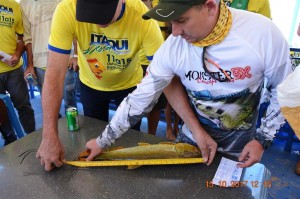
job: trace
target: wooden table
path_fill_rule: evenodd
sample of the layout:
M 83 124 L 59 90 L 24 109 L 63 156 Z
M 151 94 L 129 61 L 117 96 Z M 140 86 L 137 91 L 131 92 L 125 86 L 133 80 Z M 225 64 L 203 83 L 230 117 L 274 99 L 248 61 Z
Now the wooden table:
M 20 156 L 23 152 L 33 149 L 37 149 L 41 141 L 41 129 L 24 137 L 0 150 L 0 198 L 44 198 L 42 199 L 64 198 L 135 198 L 139 199 L 144 198 L 216 198 L 266 198 L 267 194 L 267 190 L 262 183 L 270 179 L 270 172 L 261 164 L 257 164 L 250 168 L 244 169 L 242 179 L 248 181 L 247 187 L 225 188 L 216 186 L 208 187 L 206 183 L 212 180 L 219 164 L 222 155 L 217 154 L 212 165 L 208 166 L 204 164 L 152 166 L 143 166 L 129 171 L 126 167 L 103 167 L 81 168 L 65 165 L 50 172 L 46 172 L 40 164 L 39 160 L 35 158 L 36 151 L 29 153 L 24 159 L 24 155 Z M 66 160 L 73 160 L 77 157 L 79 153 L 85 149 L 85 145 L 88 140 L 97 136 L 105 128 L 106 123 L 101 121 L 82 116 L 79 117 L 80 127 L 80 131 L 68 132 L 65 118 L 59 120 L 59 132 L 61 140 L 65 146 L 66 156 Z M 165 140 L 165 139 L 146 134 L 138 131 L 131 130 L 116 142 L 116 145 L 127 147 L 134 146 L 139 142 L 157 143 Z M 259 183 L 257 187 L 253 185 L 254 181 Z

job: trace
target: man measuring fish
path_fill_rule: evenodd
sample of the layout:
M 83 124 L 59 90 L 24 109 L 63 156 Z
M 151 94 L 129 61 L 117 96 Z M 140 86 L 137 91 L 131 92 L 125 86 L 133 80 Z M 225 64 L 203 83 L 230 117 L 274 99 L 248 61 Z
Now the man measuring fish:
M 118 138 L 132 125 L 131 121 L 142 116 L 146 112 L 151 110 L 151 104 L 156 100 L 159 93 L 170 83 L 164 91 L 172 105 L 185 122 L 179 134 L 178 140 L 196 145 L 200 148 L 204 161 L 211 163 L 217 150 L 221 152 L 237 156 L 241 162 L 239 167 L 248 167 L 260 161 L 264 150 L 270 146 L 277 130 L 284 121 L 284 117 L 280 113 L 280 109 L 276 97 L 276 86 L 292 71 L 289 55 L 289 46 L 278 28 L 268 19 L 257 14 L 234 9 L 226 7 L 222 1 L 208 0 L 199 0 L 179 1 L 161 0 L 157 6 L 144 15 L 144 18 L 153 18 L 160 21 L 172 21 L 172 34 L 156 53 L 154 58 L 148 70 L 148 74 L 135 91 L 124 100 L 106 129 L 99 137 L 88 142 L 86 146 L 92 151 L 87 160 L 91 160 L 106 147 L 111 145 Z M 255 127 L 264 78 L 268 79 L 267 87 L 272 96 L 271 103 L 266 116 L 262 120 L 262 125 L 259 129 Z M 185 87 L 189 101 L 179 81 L 172 79 L 175 75 L 179 76 L 181 82 Z
M 260 15 L 227 7 L 221 0 L 160 0 L 159 4 L 144 15 L 144 19 L 153 18 L 160 21 L 172 21 L 172 33 L 156 53 L 152 62 L 147 70 L 147 74 L 134 92 L 124 99 L 110 123 L 99 137 L 89 141 L 86 146 L 91 152 L 87 160 L 91 160 L 103 151 L 103 149 L 110 146 L 147 113 L 151 110 L 160 95 L 164 91 L 171 105 L 185 122 L 176 140 L 199 146 L 203 159 L 208 165 L 212 163 L 217 151 L 239 157 L 239 167 L 248 167 L 260 161 L 264 150 L 270 146 L 277 130 L 284 121 L 276 97 L 276 88 L 291 71 L 291 64 L 289 56 L 289 46 L 279 29 L 274 25 L 272 21 Z M 262 126 L 256 130 L 258 109 L 265 77 L 268 81 L 266 86 L 272 94 L 271 102 L 266 115 L 262 120 Z M 63 148 L 60 146 L 56 148 L 56 153 L 45 152 L 41 147 L 37 154 L 46 170 L 53 169 L 52 163 L 59 167 L 62 163 Z

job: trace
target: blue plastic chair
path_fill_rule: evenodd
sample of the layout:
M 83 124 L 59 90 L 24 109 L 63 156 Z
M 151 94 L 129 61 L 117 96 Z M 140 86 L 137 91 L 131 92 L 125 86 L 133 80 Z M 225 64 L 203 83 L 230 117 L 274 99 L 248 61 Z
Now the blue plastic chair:
M 293 130 L 287 121 L 279 130 L 276 134 L 275 136 L 284 140 L 286 140 L 285 147 L 284 146 L 284 151 L 291 152 L 292 148 L 292 144 L 300 141 L 296 136 Z
M 3 101 L 8 111 L 9 117 L 9 118 L 14 129 L 18 137 L 18 138 L 22 138 L 25 135 L 18 118 L 15 112 L 15 110 L 10 98 L 8 95 L 0 94 L 0 100 L 4 100 Z

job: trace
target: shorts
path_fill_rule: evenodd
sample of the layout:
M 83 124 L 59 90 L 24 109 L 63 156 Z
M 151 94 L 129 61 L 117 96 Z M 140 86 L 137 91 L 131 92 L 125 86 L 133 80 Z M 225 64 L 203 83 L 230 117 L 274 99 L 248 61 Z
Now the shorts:
M 159 98 L 153 109 L 157 109 L 162 110 L 160 109 L 165 109 L 167 105 L 167 101 L 168 103 L 166 96 L 165 97 L 164 93 L 162 93 Z

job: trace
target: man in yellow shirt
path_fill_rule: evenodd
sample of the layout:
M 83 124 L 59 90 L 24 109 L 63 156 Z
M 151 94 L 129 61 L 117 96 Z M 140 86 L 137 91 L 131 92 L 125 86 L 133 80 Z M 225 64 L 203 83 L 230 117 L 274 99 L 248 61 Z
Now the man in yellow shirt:
M 73 38 L 77 39 L 78 63 L 80 67 L 80 95 L 81 101 L 85 115 L 105 121 L 108 121 L 108 105 L 113 100 L 117 107 L 125 97 L 135 89 L 137 84 L 141 81 L 143 74 L 139 56 L 140 49 L 143 49 L 147 58 L 151 61 L 154 54 L 163 42 L 163 38 L 157 22 L 153 20 L 146 21 L 142 19 L 142 15 L 149 10 L 140 0 L 104 0 L 100 1 L 96 0 L 63 0 L 57 7 L 53 16 L 50 38 L 49 39 L 49 55 L 42 96 L 43 114 L 43 121 L 47 121 L 43 127 L 43 139 L 37 154 L 46 170 L 50 170 L 54 168 L 52 162 L 56 166 L 61 166 L 64 155 L 63 148 L 58 137 L 57 126 L 57 116 L 62 97 L 63 83 L 71 50 Z M 126 122 L 135 124 L 142 118 L 138 117 Z M 135 129 L 140 129 L 137 124 Z
M 35 123 L 34 112 L 31 106 L 27 85 L 23 77 L 23 68 L 22 70 L 23 61 L 21 57 L 23 52 L 25 48 L 23 40 L 23 34 L 24 30 L 23 27 L 21 9 L 19 5 L 16 1 L 12 0 L 0 0 L 1 9 L 0 16 L 0 30 L 1 34 L 0 43 L 0 51 L 3 56 L 4 52 L 8 57 L 2 56 L 0 54 L 0 94 L 4 94 L 9 93 L 15 108 L 17 109 L 20 121 L 26 133 L 30 133 L 35 130 Z M 7 127 L 3 127 L 6 134 L 5 144 L 7 144 L 17 139 L 16 138 L 15 133 L 9 122 Z

